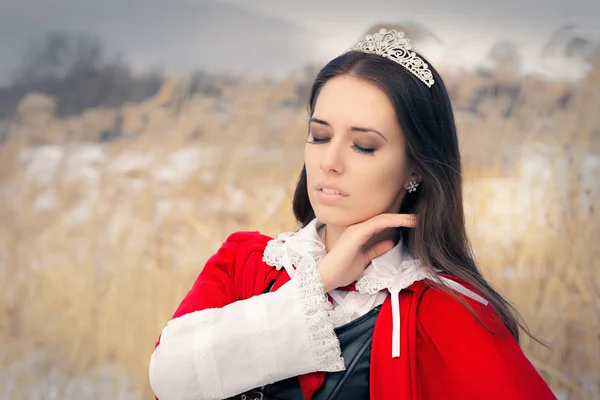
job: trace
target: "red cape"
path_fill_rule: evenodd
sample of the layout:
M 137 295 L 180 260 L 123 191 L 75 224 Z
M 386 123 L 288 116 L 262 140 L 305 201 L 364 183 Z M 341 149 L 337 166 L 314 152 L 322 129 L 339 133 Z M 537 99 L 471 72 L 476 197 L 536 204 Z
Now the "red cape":
M 400 293 L 401 330 L 400 357 L 392 359 L 392 324 L 391 303 L 389 295 L 383 304 L 374 328 L 371 354 L 370 377 L 370 397 L 374 400 L 399 399 L 403 400 L 432 399 L 457 400 L 480 399 L 495 400 L 530 399 L 543 400 L 556 398 L 542 378 L 526 357 L 517 343 L 491 306 L 485 306 L 467 297 L 461 296 L 495 334 L 485 329 L 462 304 L 448 294 L 421 280 Z M 174 318 L 199 310 L 222 307 L 233 302 L 262 294 L 270 283 L 276 281 L 271 290 L 276 290 L 290 279 L 284 269 L 278 270 L 262 262 L 264 248 L 271 238 L 256 232 L 239 232 L 231 234 L 216 254 L 209 259 L 196 281 L 174 314 Z M 305 397 L 309 400 L 323 381 L 325 373 L 318 372 L 298 377 Z

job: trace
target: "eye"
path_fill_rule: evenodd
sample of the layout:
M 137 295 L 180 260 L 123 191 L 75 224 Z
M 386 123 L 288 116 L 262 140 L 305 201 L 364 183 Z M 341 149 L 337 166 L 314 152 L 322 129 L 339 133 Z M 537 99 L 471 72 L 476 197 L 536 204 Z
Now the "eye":
M 368 148 L 357 145 L 359 144 L 353 143 L 352 148 L 358 153 L 368 155 L 373 155 L 376 150 L 375 148 Z M 323 144 L 328 142 L 332 139 L 327 137 L 322 137 L 314 136 L 316 135 L 312 133 L 309 135 L 313 138 L 305 141 L 310 144 Z
M 307 140 L 306 142 L 310 144 L 318 144 L 325 143 L 331 140 L 330 139 L 330 138 L 323 137 L 323 138 L 318 137 L 311 133 L 312 139 L 313 140 Z
M 373 155 L 375 151 L 375 149 L 371 148 L 365 148 L 360 146 L 356 144 L 354 144 L 353 147 L 354 150 L 362 154 Z

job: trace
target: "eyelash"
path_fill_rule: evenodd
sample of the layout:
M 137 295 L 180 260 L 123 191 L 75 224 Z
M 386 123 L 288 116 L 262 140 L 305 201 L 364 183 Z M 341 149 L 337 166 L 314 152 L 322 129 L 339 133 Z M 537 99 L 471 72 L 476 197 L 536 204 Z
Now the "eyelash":
M 355 151 L 361 154 L 372 155 L 374 154 L 375 150 L 376 149 L 368 148 L 364 148 L 355 144 L 352 147 Z M 307 143 L 312 144 L 321 144 L 325 143 L 331 139 L 327 138 L 317 138 L 313 136 L 313 137 L 312 141 L 306 141 Z

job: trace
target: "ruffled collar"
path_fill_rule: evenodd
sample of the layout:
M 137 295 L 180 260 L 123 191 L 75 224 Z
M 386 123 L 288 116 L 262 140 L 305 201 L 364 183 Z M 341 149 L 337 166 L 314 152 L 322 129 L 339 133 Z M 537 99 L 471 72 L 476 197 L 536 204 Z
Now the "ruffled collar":
M 401 240 L 397 245 L 382 255 L 373 260 L 356 282 L 356 289 L 359 293 L 368 294 L 375 294 L 383 290 L 387 290 L 391 293 L 397 293 L 419 280 L 431 277 L 431 273 L 420 264 L 418 260 L 413 259 L 404 248 Z M 277 268 L 285 268 L 291 278 L 294 273 L 294 264 L 292 260 L 295 254 L 309 256 L 317 265 L 326 254 L 325 246 L 318 230 L 325 224 L 315 218 L 306 226 L 295 232 L 287 232 L 281 233 L 274 239 L 268 243 L 265 252 L 265 260 L 268 264 Z
M 373 260 L 356 282 L 356 289 L 359 293 L 374 294 L 385 289 L 391 294 L 392 316 L 392 357 L 400 357 L 400 323 L 399 296 L 400 291 L 408 287 L 417 281 L 431 277 L 429 272 L 416 260 L 412 259 L 404 249 L 400 241 L 395 247 Z M 302 262 L 310 262 L 315 267 L 326 254 L 325 246 L 318 232 L 319 228 L 324 225 L 315 218 L 305 227 L 295 232 L 287 232 L 279 234 L 276 238 L 268 242 L 264 252 L 263 259 L 266 263 L 278 269 L 285 268 L 290 278 L 295 279 L 295 266 Z
M 452 280 L 441 276 L 424 267 L 420 261 L 413 259 L 404 248 L 401 240 L 397 245 L 387 252 L 373 260 L 356 282 L 356 290 L 360 293 L 372 295 L 384 290 L 390 292 L 392 311 L 392 358 L 400 356 L 400 325 L 399 292 L 418 281 L 428 279 L 443 283 L 454 290 L 485 304 L 489 304 L 484 298 Z M 281 233 L 274 239 L 268 242 L 263 255 L 263 262 L 278 269 L 285 268 L 290 278 L 295 279 L 295 266 L 302 262 L 308 262 L 316 266 L 326 254 L 325 246 L 318 231 L 324 224 L 315 218 L 305 227 L 295 232 L 287 232 Z

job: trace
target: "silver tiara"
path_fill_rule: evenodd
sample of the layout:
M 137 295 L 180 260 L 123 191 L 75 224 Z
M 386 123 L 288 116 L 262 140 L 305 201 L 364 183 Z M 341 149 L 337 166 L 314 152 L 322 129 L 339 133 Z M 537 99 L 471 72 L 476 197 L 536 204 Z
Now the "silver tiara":
M 400 31 L 381 29 L 376 33 L 366 35 L 365 40 L 356 44 L 349 51 L 357 50 L 364 53 L 377 54 L 393 61 L 401 65 L 422 81 L 430 88 L 434 83 L 433 76 L 426 63 L 414 52 L 409 51 L 412 47 L 408 39 L 404 37 L 404 33 Z

